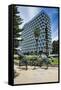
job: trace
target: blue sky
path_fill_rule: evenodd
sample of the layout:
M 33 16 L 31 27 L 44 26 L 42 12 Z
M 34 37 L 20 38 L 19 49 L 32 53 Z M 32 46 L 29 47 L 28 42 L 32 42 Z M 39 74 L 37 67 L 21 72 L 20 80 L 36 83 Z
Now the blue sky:
M 22 28 L 24 24 L 28 22 L 36 15 L 40 12 L 42 11 L 40 10 L 44 10 L 49 16 L 51 20 L 51 30 L 52 42 L 54 40 L 58 40 L 58 8 L 49 8 L 35 7 L 28 7 L 22 6 L 18 6 L 18 10 L 20 13 L 19 14 L 20 16 L 23 20 L 23 24 L 19 26 L 21 27 L 19 28 Z

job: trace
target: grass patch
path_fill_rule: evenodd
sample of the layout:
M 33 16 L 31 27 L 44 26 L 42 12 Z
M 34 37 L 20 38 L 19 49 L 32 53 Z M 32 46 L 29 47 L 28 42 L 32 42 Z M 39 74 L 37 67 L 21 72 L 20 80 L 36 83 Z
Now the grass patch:
M 56 65 L 58 65 L 58 58 L 52 58 L 52 60 L 50 60 L 51 64 Z

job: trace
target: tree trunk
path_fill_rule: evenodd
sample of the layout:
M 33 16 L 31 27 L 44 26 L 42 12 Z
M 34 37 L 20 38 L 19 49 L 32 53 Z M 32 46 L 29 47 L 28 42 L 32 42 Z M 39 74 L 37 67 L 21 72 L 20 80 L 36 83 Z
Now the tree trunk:
M 36 39 L 36 53 L 38 56 L 38 39 Z
M 27 63 L 26 65 L 26 71 L 28 68 Z

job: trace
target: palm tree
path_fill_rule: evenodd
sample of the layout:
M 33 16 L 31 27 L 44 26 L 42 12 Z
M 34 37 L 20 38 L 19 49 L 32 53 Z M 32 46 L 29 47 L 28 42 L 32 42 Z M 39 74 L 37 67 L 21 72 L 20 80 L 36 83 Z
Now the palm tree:
M 38 54 L 38 41 L 40 34 L 40 29 L 36 27 L 34 30 L 34 34 L 36 42 L 36 54 Z
M 45 28 L 45 33 L 46 45 L 46 54 L 48 58 L 48 31 L 47 24 Z

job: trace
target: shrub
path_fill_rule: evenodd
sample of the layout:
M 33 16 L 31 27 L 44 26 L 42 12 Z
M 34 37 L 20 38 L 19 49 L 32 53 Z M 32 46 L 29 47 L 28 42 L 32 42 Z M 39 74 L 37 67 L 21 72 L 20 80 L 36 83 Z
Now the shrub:
M 40 57 L 36 55 L 26 55 L 26 60 L 27 58 L 28 65 L 35 66 L 33 65 L 37 66 L 41 66 L 42 65 L 42 61 Z

